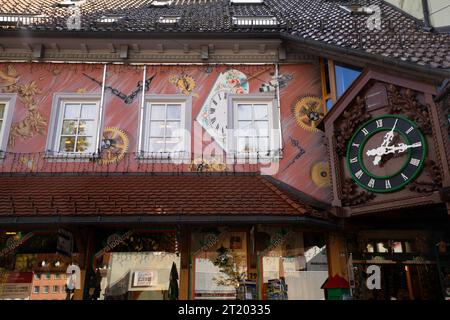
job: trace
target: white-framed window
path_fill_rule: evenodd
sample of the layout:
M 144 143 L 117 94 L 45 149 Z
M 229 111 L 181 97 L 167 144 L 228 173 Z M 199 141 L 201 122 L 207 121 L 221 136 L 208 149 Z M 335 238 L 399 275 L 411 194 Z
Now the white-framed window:
M 279 116 L 279 111 L 276 99 L 270 94 L 256 94 L 252 95 L 229 95 L 229 102 L 228 127 L 229 127 L 227 153 L 229 157 L 245 158 L 276 159 L 281 156 L 281 130 Z
M 49 286 L 43 286 L 42 294 L 43 293 L 44 294 L 48 294 L 49 292 Z
M 49 156 L 71 156 L 76 157 L 86 155 L 91 156 L 97 152 L 99 140 L 99 128 L 101 120 L 100 107 L 100 95 L 94 94 L 55 94 L 52 111 L 51 122 L 47 140 L 47 150 Z
M 156 159 L 190 159 L 191 139 L 191 128 L 192 98 L 184 95 L 156 95 L 154 96 L 146 96 L 146 98 L 140 126 L 140 141 L 139 152 L 143 158 Z
M 12 120 L 14 107 L 15 107 L 16 98 L 16 94 L 0 94 L 0 158 L 4 156 L 7 148 L 9 136 Z
M 52 291 L 54 293 L 59 293 L 60 291 L 60 287 L 56 285 L 54 285 Z
M 33 291 L 34 294 L 39 294 L 40 290 L 40 287 L 38 286 L 34 286 Z

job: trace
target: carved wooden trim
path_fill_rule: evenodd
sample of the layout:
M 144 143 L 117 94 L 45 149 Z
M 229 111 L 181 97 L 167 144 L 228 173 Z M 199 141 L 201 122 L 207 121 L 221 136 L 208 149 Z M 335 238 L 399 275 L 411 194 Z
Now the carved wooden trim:
M 341 117 L 341 121 L 339 123 L 339 127 L 335 129 L 334 134 L 336 138 L 336 150 L 339 156 L 344 157 L 346 153 L 346 148 L 348 140 L 351 138 L 355 131 L 359 126 L 365 122 L 370 119 L 370 115 L 366 112 L 365 99 L 360 96 L 357 96 L 352 106 L 342 113 Z
M 432 182 L 423 182 L 418 179 L 410 184 L 409 189 L 412 191 L 420 193 L 429 194 L 439 190 L 442 186 L 442 180 L 441 169 L 439 165 L 435 161 L 431 160 L 425 160 L 425 171 L 428 173 L 432 180 Z
M 363 204 L 373 199 L 377 196 L 373 193 L 365 191 L 358 191 L 358 187 L 351 178 L 346 178 L 344 183 L 342 187 L 342 202 L 343 206 L 353 206 Z
M 390 83 L 387 87 L 389 105 L 388 112 L 392 114 L 403 114 L 414 121 L 425 135 L 432 135 L 432 127 L 430 121 L 430 114 L 427 106 L 419 102 L 417 98 L 418 93 L 408 88 L 402 91 L 401 87 L 396 86 Z

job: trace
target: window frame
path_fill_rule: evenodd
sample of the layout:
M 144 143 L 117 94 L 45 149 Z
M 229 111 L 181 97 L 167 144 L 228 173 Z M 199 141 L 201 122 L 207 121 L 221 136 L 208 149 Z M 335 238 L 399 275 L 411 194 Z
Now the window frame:
M 275 95 L 271 93 L 262 93 L 260 94 L 245 94 L 247 95 L 234 94 L 228 95 L 228 119 L 227 148 L 226 153 L 228 158 L 243 159 L 278 160 L 282 158 L 282 140 L 282 132 L 279 106 Z M 233 130 L 238 128 L 238 113 L 237 109 L 238 104 L 259 104 L 267 104 L 269 109 L 268 113 L 269 127 L 269 148 L 270 154 L 246 153 L 241 153 L 237 152 L 237 131 Z
M 98 148 L 103 130 L 103 124 L 104 112 L 102 113 L 103 108 L 101 106 L 101 94 L 80 94 L 72 93 L 68 94 L 64 93 L 55 93 L 53 98 L 49 129 L 48 130 L 46 146 L 46 157 L 66 160 L 75 159 L 80 160 L 85 159 L 87 160 L 93 157 L 99 157 Z M 94 134 L 94 152 L 60 152 L 59 149 L 64 113 L 63 106 L 68 103 L 72 103 L 76 104 L 89 103 L 95 104 L 97 108 L 97 112 L 95 121 L 96 123 L 96 131 Z
M 6 155 L 7 150 L 8 146 L 9 136 L 11 127 L 17 98 L 17 94 L 12 93 L 0 93 L 0 103 L 5 105 L 5 109 L 3 114 L 2 125 L 0 129 L 0 159 L 3 159 Z
M 33 294 L 39 294 L 40 292 L 40 286 L 34 286 L 33 289 Z
M 42 288 L 42 294 L 49 294 L 50 292 L 50 286 L 48 285 L 42 286 L 43 290 Z M 48 288 L 47 289 L 47 290 L 44 289 Z
M 142 116 L 139 121 L 137 136 L 141 138 L 137 143 L 137 156 L 139 160 L 155 161 L 160 162 L 170 162 L 174 160 L 182 162 L 189 163 L 191 159 L 192 129 L 192 97 L 190 94 L 189 96 L 181 94 L 156 94 L 154 95 L 145 95 L 144 108 L 138 117 Z M 170 157 L 160 157 L 160 158 L 153 156 L 149 150 L 148 140 L 150 132 L 151 118 L 150 106 L 153 104 L 174 104 L 177 103 L 181 103 L 180 128 L 186 132 L 190 132 L 188 136 L 185 135 L 182 137 L 185 149 L 183 152 L 184 156 L 175 156 L 167 152 Z M 166 115 L 164 121 L 168 120 Z

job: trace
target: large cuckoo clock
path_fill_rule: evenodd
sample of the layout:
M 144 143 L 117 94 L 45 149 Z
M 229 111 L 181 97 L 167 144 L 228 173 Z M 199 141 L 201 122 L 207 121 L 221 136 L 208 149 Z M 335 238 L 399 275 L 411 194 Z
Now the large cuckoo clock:
M 449 177 L 446 156 L 445 146 L 436 142 L 435 135 L 444 133 L 439 121 L 442 117 L 433 102 L 435 87 L 419 82 L 397 78 L 376 71 L 368 71 L 356 80 L 345 95 L 341 97 L 329 112 L 319 127 L 324 129 L 327 140 L 327 146 L 331 161 L 330 170 L 332 181 L 332 205 L 347 214 L 373 213 L 391 208 L 398 209 L 420 205 L 443 203 L 441 191 Z
M 424 137 L 417 125 L 406 117 L 397 115 L 385 115 L 373 118 L 358 128 L 354 133 L 348 144 L 346 158 L 347 166 L 352 178 L 358 185 L 367 190 L 378 193 L 391 192 L 398 190 L 414 180 L 420 173 L 424 165 L 426 154 L 426 142 Z

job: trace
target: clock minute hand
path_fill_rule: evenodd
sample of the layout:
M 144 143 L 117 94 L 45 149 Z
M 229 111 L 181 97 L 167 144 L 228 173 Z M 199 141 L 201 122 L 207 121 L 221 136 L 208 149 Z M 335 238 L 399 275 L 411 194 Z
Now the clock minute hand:
M 397 124 L 398 120 L 397 118 L 391 130 L 384 135 L 383 141 L 380 147 L 381 148 L 385 148 L 389 146 L 392 141 L 394 137 L 394 130 Z M 383 154 L 377 155 L 379 154 L 377 154 L 374 159 L 373 162 L 374 165 L 378 165 L 380 163 Z

